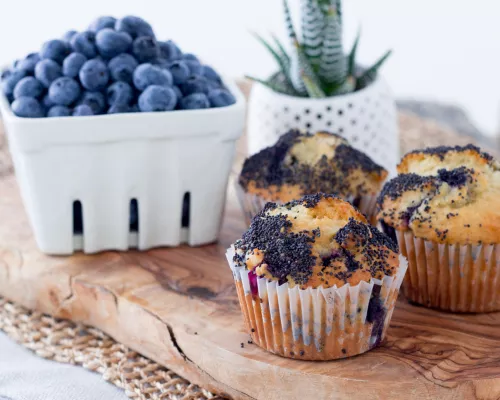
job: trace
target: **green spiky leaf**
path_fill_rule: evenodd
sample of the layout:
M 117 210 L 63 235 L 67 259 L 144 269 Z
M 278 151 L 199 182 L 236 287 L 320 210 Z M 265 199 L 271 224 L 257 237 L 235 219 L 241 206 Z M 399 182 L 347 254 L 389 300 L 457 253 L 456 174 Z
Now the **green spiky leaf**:
M 357 85 L 356 90 L 366 86 L 370 82 L 374 79 L 379 69 L 384 63 L 392 53 L 392 50 L 389 50 L 377 61 L 369 68 L 363 72 L 363 74 L 357 78 Z
M 301 44 L 299 44 L 293 23 L 291 14 L 289 6 L 287 0 L 283 0 L 283 5 L 285 17 L 286 26 L 289 38 L 294 51 L 291 56 L 290 73 L 290 78 L 293 85 L 296 91 L 302 94 L 307 94 L 307 91 L 301 77 L 301 64 L 300 57 L 297 51 L 297 46 Z
M 342 0 L 332 0 L 332 5 L 336 6 L 335 7 L 336 13 L 339 18 L 340 23 L 342 24 L 342 18 L 343 14 L 342 9 Z
M 321 10 L 324 14 L 327 14 L 329 9 L 331 6 L 331 0 L 316 0 Z
M 333 7 L 331 7 L 328 14 L 324 31 L 323 46 L 319 71 L 319 75 L 324 82 L 328 84 L 342 84 L 346 79 L 347 75 L 347 60 L 343 50 L 342 39 L 342 28 L 340 24 L 339 18 Z
M 301 18 L 302 28 L 302 46 L 312 66 L 319 66 L 323 41 L 323 32 L 325 24 L 325 17 L 317 0 L 301 0 L 302 6 Z
M 354 77 L 350 76 L 342 83 L 333 88 L 331 92 L 329 92 L 329 96 L 342 95 L 346 94 L 351 93 L 355 90 L 356 85 L 356 81 Z
M 277 52 L 270 43 L 257 33 L 252 33 L 254 36 L 269 52 L 272 55 L 279 67 L 281 72 L 291 84 L 289 67 L 290 69 L 289 59 L 283 55 L 281 48 Z
M 282 73 L 278 72 L 274 74 L 267 80 L 267 81 L 273 84 L 275 84 L 283 88 L 283 92 L 285 92 L 288 94 L 293 94 L 299 96 L 300 94 L 296 91 L 294 87 L 291 83 Z
M 351 50 L 348 57 L 348 75 L 350 76 L 355 76 L 356 58 L 357 50 L 360 38 L 361 30 L 358 30 L 355 41 Z
M 272 34 L 271 35 L 278 49 L 280 56 L 283 61 L 289 65 L 290 63 L 290 58 L 285 48 L 281 42 L 277 37 L 276 35 Z
M 300 43 L 296 42 L 295 45 L 298 56 L 300 71 L 300 76 L 306 87 L 307 93 L 323 94 L 318 97 L 325 97 L 325 93 L 322 88 L 321 81 L 316 74 L 306 55 L 304 50 Z M 308 83 L 305 82 L 304 77 L 307 79 Z
M 314 98 L 322 98 L 326 97 L 326 96 L 323 90 L 311 80 L 309 76 L 303 72 L 301 75 L 302 79 L 304 83 L 309 96 L 309 97 Z
M 292 86 L 288 86 L 282 82 L 274 81 L 269 81 L 271 80 L 266 81 L 258 78 L 246 75 L 245 74 L 245 78 L 259 83 L 267 87 L 273 91 L 293 96 L 299 96 L 299 95 L 294 89 Z

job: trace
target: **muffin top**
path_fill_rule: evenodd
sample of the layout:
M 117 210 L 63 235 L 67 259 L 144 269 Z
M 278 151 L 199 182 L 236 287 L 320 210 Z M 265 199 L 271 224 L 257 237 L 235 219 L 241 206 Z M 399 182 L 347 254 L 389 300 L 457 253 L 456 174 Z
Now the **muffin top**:
M 337 194 L 342 197 L 370 194 L 374 195 L 379 192 L 381 186 L 387 175 L 387 171 L 375 163 L 366 155 L 350 146 L 344 138 L 330 132 L 304 133 L 293 129 L 281 137 L 275 145 L 262 150 L 245 161 L 239 180 L 240 184 L 246 192 L 252 193 L 270 201 L 287 202 L 305 195 L 321 192 Z
M 302 288 L 330 287 L 335 286 L 340 287 L 346 284 L 355 285 L 362 281 L 369 282 L 372 278 L 381 279 L 395 274 L 399 267 L 398 249 L 396 244 L 387 236 L 374 227 L 368 224 L 364 216 L 349 203 L 333 196 L 321 194 L 309 195 L 281 206 L 271 202 L 254 218 L 248 231 L 234 245 L 235 249 L 234 264 L 254 272 L 258 276 L 277 281 L 281 284 L 288 282 L 292 288 L 297 284 Z
M 399 230 L 410 230 L 418 237 L 441 243 L 462 244 L 498 243 L 500 239 L 500 208 L 498 204 L 500 197 L 500 164 L 489 155 L 472 145 L 461 147 L 438 147 L 415 151 L 407 154 L 398 166 L 398 176 L 385 185 L 378 199 L 379 211 L 378 217 L 391 226 Z

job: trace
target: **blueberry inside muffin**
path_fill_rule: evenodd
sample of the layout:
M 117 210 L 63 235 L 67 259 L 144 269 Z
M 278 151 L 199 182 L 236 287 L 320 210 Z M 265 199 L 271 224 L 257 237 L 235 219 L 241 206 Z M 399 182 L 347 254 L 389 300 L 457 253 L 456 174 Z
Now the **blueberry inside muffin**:
M 240 185 L 247 192 L 261 197 L 269 201 L 278 201 L 282 203 L 296 199 L 307 194 L 312 194 L 320 192 L 336 194 L 343 198 L 358 198 L 366 194 L 376 195 L 387 176 L 387 171 L 371 160 L 368 156 L 352 147 L 344 138 L 330 132 L 302 133 L 297 130 L 292 130 L 282 136 L 274 146 L 265 149 L 247 159 L 244 164 L 239 180 Z
M 398 247 L 389 237 L 367 223 L 366 218 L 349 203 L 333 196 L 321 194 L 309 195 L 281 206 L 270 202 L 254 219 L 248 231 L 234 244 L 235 252 L 234 261 L 237 266 L 244 267 L 251 272 L 252 292 L 256 291 L 256 278 L 261 277 L 282 284 L 288 282 L 290 287 L 311 288 L 356 285 L 362 281 L 369 282 L 372 278 L 379 279 L 396 274 L 399 266 Z
M 462 146 L 440 147 L 414 151 L 404 157 L 398 167 L 398 176 L 387 183 L 383 189 L 378 199 L 379 212 L 378 217 L 387 227 L 403 231 L 410 230 L 418 237 L 440 243 L 463 244 L 498 243 L 500 239 L 500 209 L 497 205 L 500 197 L 500 164 L 489 155 L 473 145 Z

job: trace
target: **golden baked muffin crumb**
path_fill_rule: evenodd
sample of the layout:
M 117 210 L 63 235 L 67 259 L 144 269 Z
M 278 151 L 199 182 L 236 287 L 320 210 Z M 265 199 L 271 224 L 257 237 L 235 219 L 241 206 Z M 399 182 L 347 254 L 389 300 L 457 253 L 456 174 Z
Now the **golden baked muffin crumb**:
M 235 255 L 233 260 L 237 266 L 243 266 L 257 276 L 277 281 L 281 284 L 288 282 L 292 288 L 298 284 L 301 288 L 340 287 L 346 284 L 355 285 L 362 281 L 369 282 L 372 278 L 381 279 L 385 276 L 392 276 L 397 272 L 399 264 L 397 245 L 386 235 L 367 223 L 366 218 L 349 203 L 336 197 L 320 193 L 315 195 L 309 195 L 281 206 L 271 202 L 254 218 L 248 231 L 235 244 Z
M 475 146 L 470 145 L 461 147 L 441 147 L 415 151 L 407 154 L 398 166 L 399 175 L 385 185 L 378 199 L 379 211 L 378 217 L 386 224 L 386 228 L 394 228 L 400 230 L 411 230 L 417 237 L 442 243 L 461 244 L 496 243 L 500 241 L 500 208 L 497 203 L 500 196 L 500 168 L 498 162 Z
M 342 137 L 329 132 L 303 133 L 297 130 L 292 130 L 282 136 L 274 146 L 269 147 L 250 157 L 245 162 L 239 180 L 240 184 L 247 193 L 251 193 L 271 201 L 279 201 L 283 203 L 296 199 L 306 194 L 312 194 L 320 192 L 329 193 L 334 193 L 344 198 L 351 197 L 355 198 L 364 195 L 376 195 L 387 175 L 387 171 L 373 161 L 366 155 L 353 147 Z

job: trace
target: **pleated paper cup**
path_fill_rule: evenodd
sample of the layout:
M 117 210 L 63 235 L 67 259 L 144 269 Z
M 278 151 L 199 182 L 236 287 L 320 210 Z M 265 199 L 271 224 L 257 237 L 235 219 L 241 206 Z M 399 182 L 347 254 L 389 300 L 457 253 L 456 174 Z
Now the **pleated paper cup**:
M 236 191 L 247 225 L 250 225 L 253 217 L 259 213 L 269 201 L 261 197 L 244 191 L 240 184 L 236 181 Z M 364 195 L 357 199 L 353 196 L 344 199 L 352 204 L 360 210 L 367 218 L 368 222 L 374 225 L 376 224 L 376 209 L 377 195 Z M 283 204 L 281 201 L 272 201 L 278 204 Z
M 323 288 L 301 290 L 297 287 L 291 288 L 288 283 L 280 285 L 275 281 L 269 281 L 264 278 L 258 278 L 243 267 L 236 266 L 233 261 L 234 249 L 232 246 L 226 254 L 230 266 L 232 270 L 245 323 L 254 343 L 272 353 L 289 358 L 308 360 L 330 360 L 354 356 L 365 352 L 377 346 L 384 338 L 392 316 L 401 284 L 407 268 L 407 261 L 401 256 L 398 272 L 393 276 L 386 276 L 381 280 L 373 279 L 369 282 L 362 282 L 355 286 L 345 285 L 341 287 Z
M 500 311 L 500 244 L 464 245 L 458 245 L 442 244 L 415 237 L 412 231 L 396 231 L 398 241 L 401 253 L 408 259 L 409 270 L 403 283 L 403 292 L 410 301 L 432 308 L 455 312 L 481 312 Z

